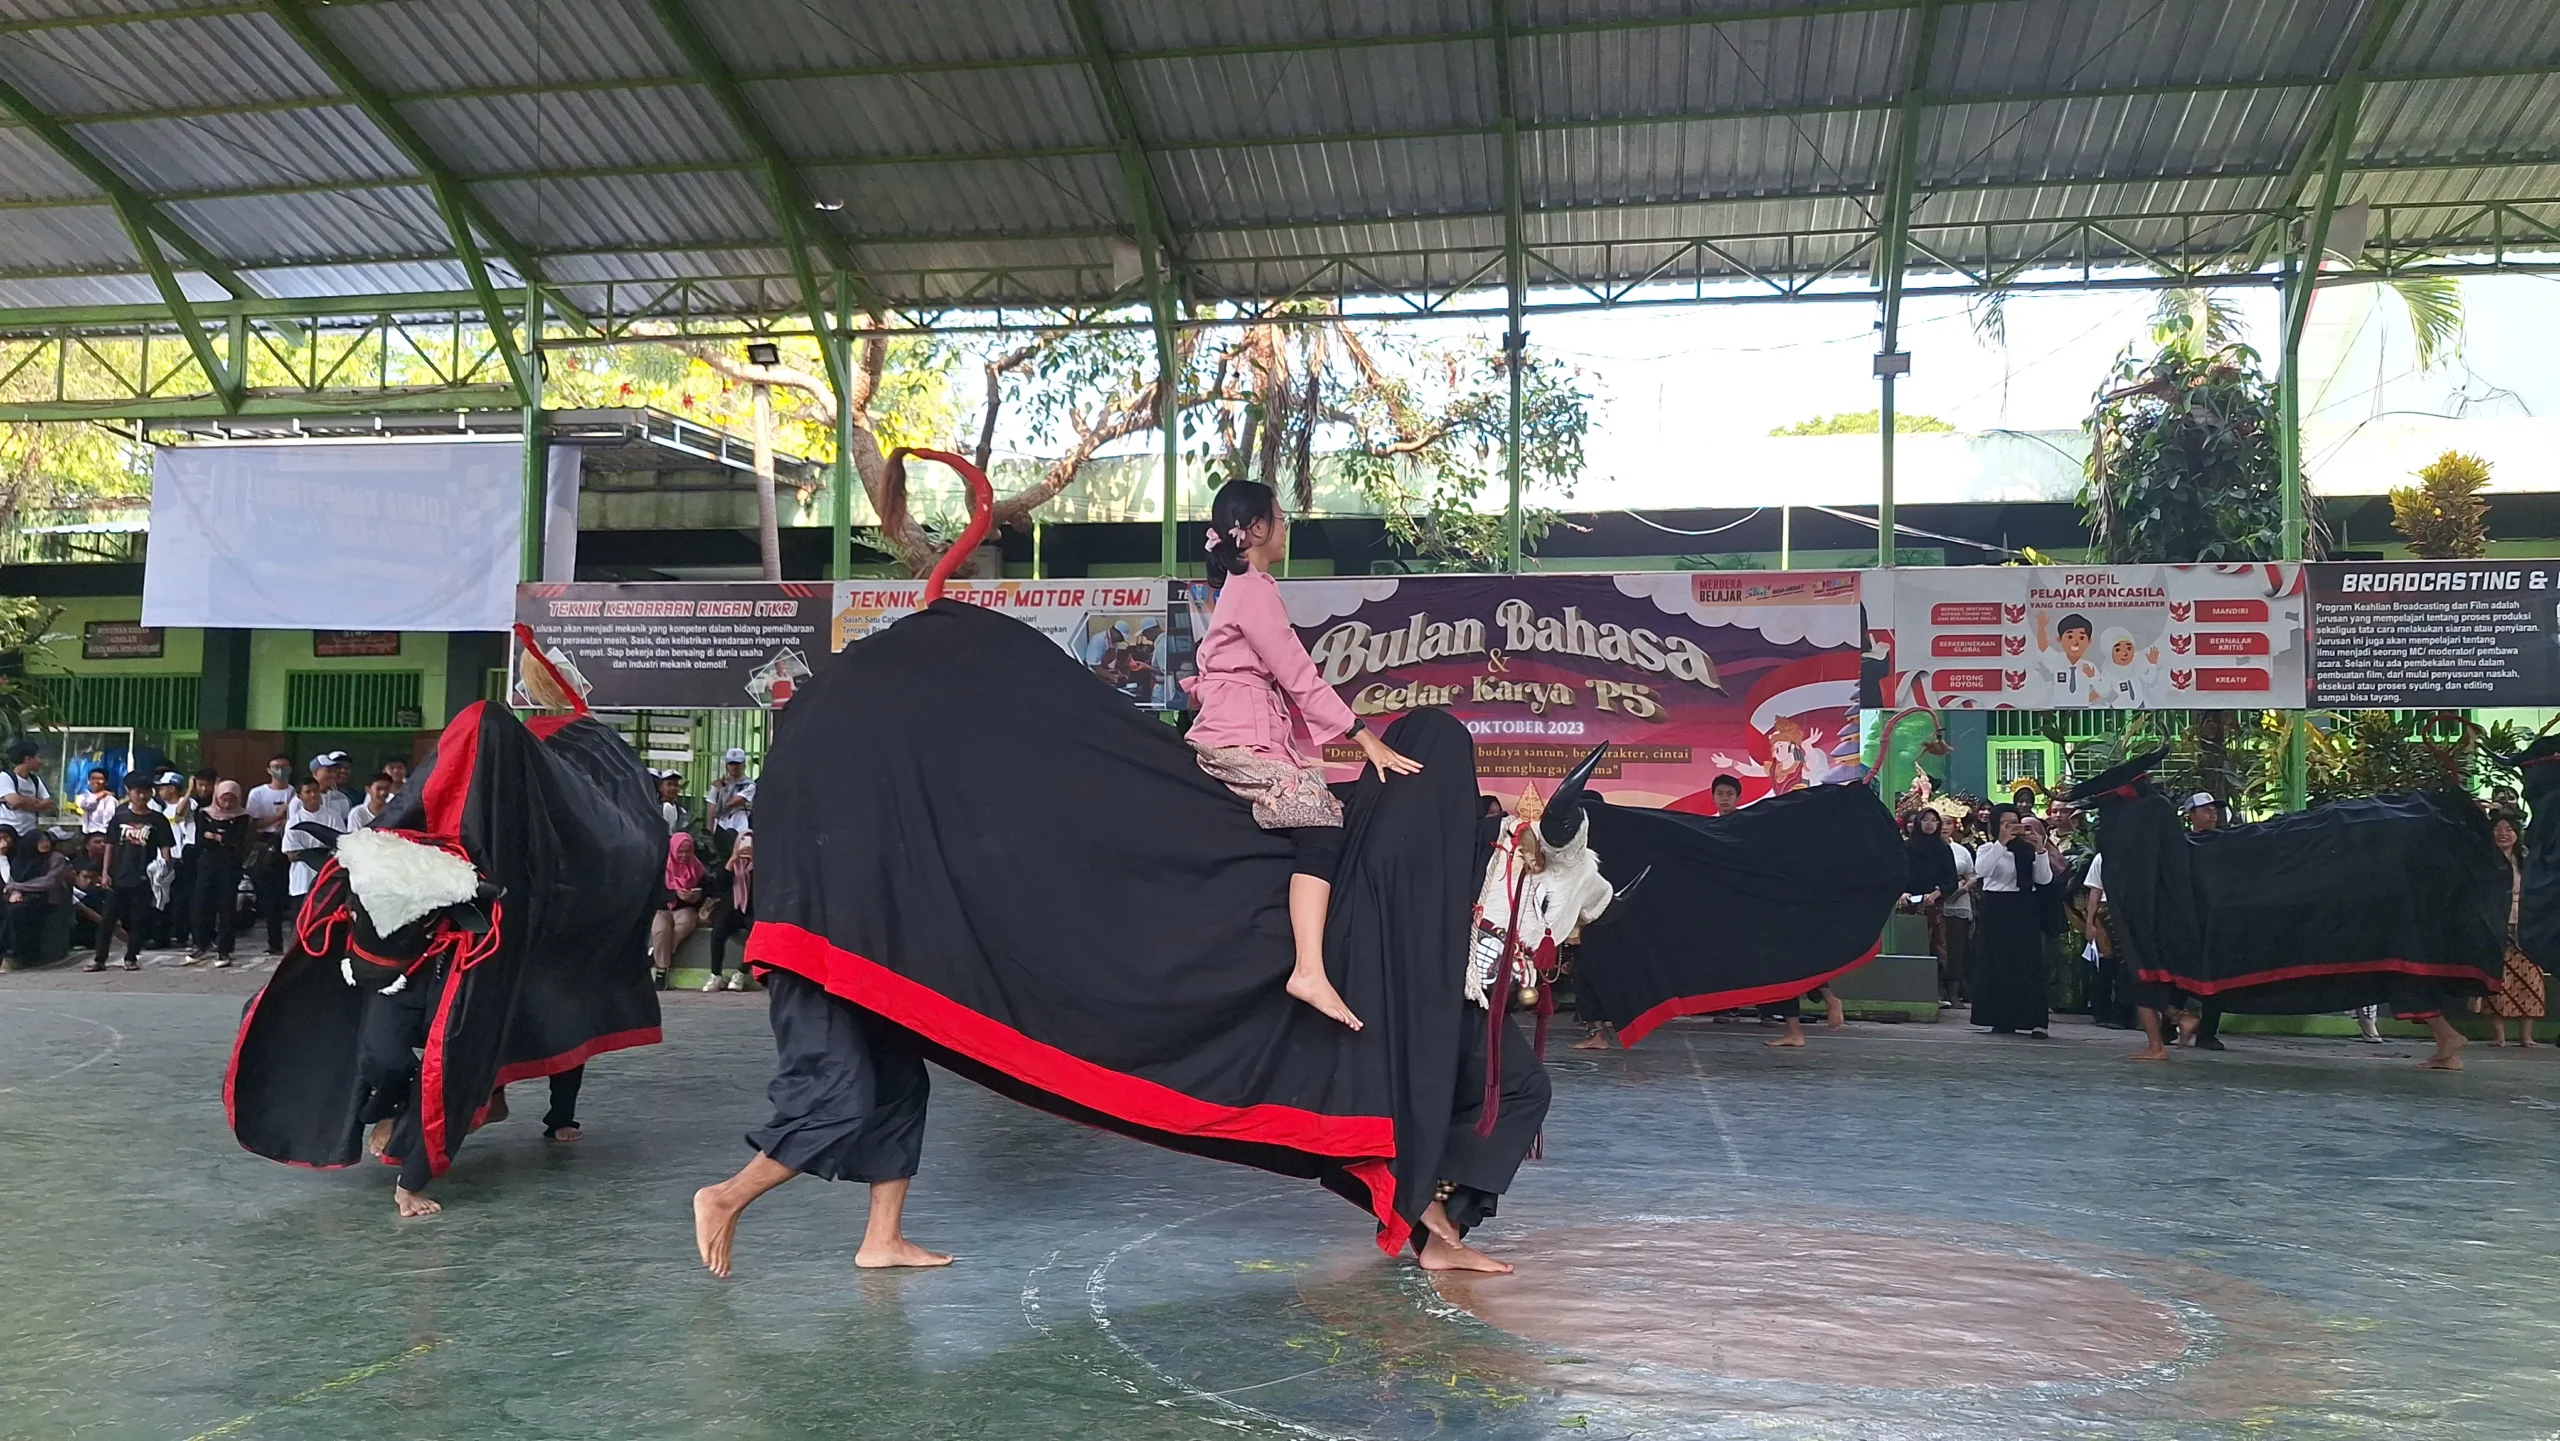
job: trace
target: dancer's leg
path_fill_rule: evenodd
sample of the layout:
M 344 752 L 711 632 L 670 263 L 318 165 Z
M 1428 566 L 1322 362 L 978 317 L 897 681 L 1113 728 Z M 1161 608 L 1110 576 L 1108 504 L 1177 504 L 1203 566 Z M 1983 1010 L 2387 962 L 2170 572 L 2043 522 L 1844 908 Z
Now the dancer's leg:
M 1327 974 L 1323 949 L 1331 887 L 1343 835 L 1342 827 L 1299 827 L 1289 832 L 1298 854 L 1288 893 L 1295 957 L 1286 989 L 1291 996 L 1356 1031 L 1363 1025 L 1341 997 Z

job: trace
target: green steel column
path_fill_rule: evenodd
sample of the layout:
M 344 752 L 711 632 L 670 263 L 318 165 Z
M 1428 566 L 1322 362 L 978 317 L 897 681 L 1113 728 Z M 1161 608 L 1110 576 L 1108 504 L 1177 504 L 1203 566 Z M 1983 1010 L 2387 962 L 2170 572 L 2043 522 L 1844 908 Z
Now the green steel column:
M 1893 567 L 1896 558 L 1895 475 L 1895 396 L 1896 376 L 1888 374 L 1881 377 L 1880 416 L 1880 481 L 1878 523 L 1878 566 L 1884 568 Z M 1890 337 L 1895 325 L 1888 321 L 1886 344 L 1889 352 L 1893 343 Z
M 830 383 L 834 389 L 836 454 L 832 475 L 830 579 L 850 579 L 851 557 L 852 497 L 857 475 L 852 459 L 854 437 L 849 402 L 849 384 L 853 361 L 850 331 L 850 288 L 847 276 L 840 272 L 836 277 L 836 305 L 834 333 L 820 337 L 821 346 L 834 358 L 828 368 Z
M 521 506 L 521 580 L 541 581 L 544 555 L 544 530 L 547 517 L 547 441 L 542 404 L 542 360 L 538 347 L 542 326 L 544 301 L 537 287 L 527 284 L 524 302 L 524 337 L 521 396 L 523 487 Z
M 2278 443 L 2282 504 L 2280 558 L 2300 562 L 2305 552 L 2305 504 L 2302 481 L 2300 419 L 2301 326 L 2294 322 L 2298 312 L 2307 312 L 2310 291 L 2309 272 L 2318 269 L 2316 252 L 2307 270 L 2289 254 L 2282 259 L 2281 310 L 2285 321 L 2278 384 L 2279 416 Z M 2280 804 L 2289 812 L 2305 808 L 2308 793 L 2307 712 L 2291 713 L 2284 754 Z
M 1526 281 L 1525 208 L 1519 158 L 1519 136 L 1511 42 L 1511 18 L 1508 0 L 1492 0 L 1504 213 L 1504 276 L 1507 330 L 1503 339 L 1507 370 L 1505 570 L 1516 573 L 1524 566 L 1522 418 L 1525 377 L 1525 332 L 1523 327 Z
M 1140 241 L 1145 246 L 1147 282 L 1150 287 L 1159 371 L 1158 398 L 1162 472 L 1161 570 L 1166 577 L 1177 574 L 1180 483 L 1179 415 L 1182 368 L 1174 332 L 1174 300 L 1171 283 L 1155 253 L 1153 234 L 1144 234 Z

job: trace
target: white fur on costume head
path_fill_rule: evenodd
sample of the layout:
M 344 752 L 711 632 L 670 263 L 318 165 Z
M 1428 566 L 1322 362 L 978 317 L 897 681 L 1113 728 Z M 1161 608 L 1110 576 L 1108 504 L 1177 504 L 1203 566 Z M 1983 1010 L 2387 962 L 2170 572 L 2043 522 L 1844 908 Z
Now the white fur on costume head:
M 361 830 L 346 834 L 337 844 L 336 855 L 355 898 L 378 934 L 386 935 L 438 909 L 475 898 L 482 878 L 468 861 L 435 847 L 411 841 L 389 831 Z

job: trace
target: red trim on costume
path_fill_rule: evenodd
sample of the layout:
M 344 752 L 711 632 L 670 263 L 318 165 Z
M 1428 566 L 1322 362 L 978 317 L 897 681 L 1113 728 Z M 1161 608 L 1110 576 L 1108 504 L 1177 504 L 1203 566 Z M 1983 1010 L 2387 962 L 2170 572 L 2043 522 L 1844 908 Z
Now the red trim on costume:
M 1027 1037 L 865 957 L 843 950 L 812 932 L 783 922 L 759 920 L 751 930 L 743 952 L 746 962 L 791 971 L 939 1045 L 943 1045 L 1061 1099 L 1135 1124 L 1174 1134 L 1268 1144 L 1326 1157 L 1375 1162 L 1395 1155 L 1392 1119 L 1385 1116 L 1331 1116 L 1270 1103 L 1238 1108 L 1206 1102 L 1152 1081 L 1103 1067 Z M 1392 1184 L 1369 1180 L 1379 1223 L 1390 1231 L 1404 1226 L 1392 1206 Z
M 660 1027 L 644 1027 L 599 1036 L 571 1050 L 544 1059 L 511 1063 L 500 1069 L 493 1088 L 545 1077 L 576 1068 L 596 1056 L 618 1050 L 660 1044 L 663 1038 Z
M 463 813 L 474 769 L 484 701 L 474 701 L 454 717 L 437 743 L 437 762 L 423 789 L 423 802 L 426 815 L 426 831 L 435 836 L 458 837 L 462 832 Z
M 1647 1010 L 1633 1021 L 1617 1029 L 1620 1047 L 1630 1048 L 1662 1023 L 1677 1017 L 1746 1007 L 1797 998 L 1878 956 L 1881 944 L 1880 940 L 1850 962 L 1815 977 L 1704 995 L 1671 998 Z
M 462 970 L 457 966 L 449 970 L 427 1041 L 423 1049 L 418 1084 L 422 1142 L 428 1157 L 430 1178 L 444 1174 L 451 1164 L 451 1156 L 443 1144 L 444 1121 L 443 1080 L 445 1037 L 451 1011 L 461 988 Z
M 2146 968 L 2137 970 L 2139 980 L 2173 986 L 2194 996 L 2211 996 L 2260 985 L 2316 977 L 2374 974 L 2395 974 L 2444 979 L 2486 979 L 2478 969 L 2465 966 L 2416 963 L 2397 958 L 2387 958 L 2364 962 L 2297 965 L 2272 969 L 2218 981 L 2201 981 L 2164 970 Z
M 528 718 L 525 722 L 527 729 L 539 740 L 548 740 L 583 716 L 575 713 L 546 713 Z
M 1392 1256 L 1399 1255 L 1412 1240 L 1412 1228 L 1397 1212 L 1395 1205 L 1395 1185 L 1390 1166 L 1383 1160 L 1362 1161 L 1348 1168 L 1348 1174 L 1362 1182 L 1369 1190 L 1373 1214 L 1381 1219 L 1376 1241 L 1381 1250 Z

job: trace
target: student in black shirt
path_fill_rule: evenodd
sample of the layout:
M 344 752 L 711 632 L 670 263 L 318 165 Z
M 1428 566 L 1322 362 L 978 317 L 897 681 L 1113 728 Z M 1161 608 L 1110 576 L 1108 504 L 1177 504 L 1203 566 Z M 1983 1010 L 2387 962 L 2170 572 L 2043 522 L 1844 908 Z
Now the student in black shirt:
M 126 971 L 139 970 L 139 956 L 156 918 L 149 868 L 153 860 L 164 857 L 176 842 L 167 818 L 153 803 L 151 777 L 137 771 L 127 778 L 127 798 L 109 819 L 105 902 L 100 911 L 96 948 L 86 971 L 104 971 L 118 921 L 124 923 L 127 934 Z
M 237 897 L 244 868 L 260 837 L 257 822 L 245 811 L 241 786 L 225 779 L 214 786 L 209 804 L 198 812 L 197 858 L 194 893 L 182 901 L 191 920 L 190 942 L 195 957 L 201 958 L 210 944 L 216 969 L 232 966 L 238 919 Z

